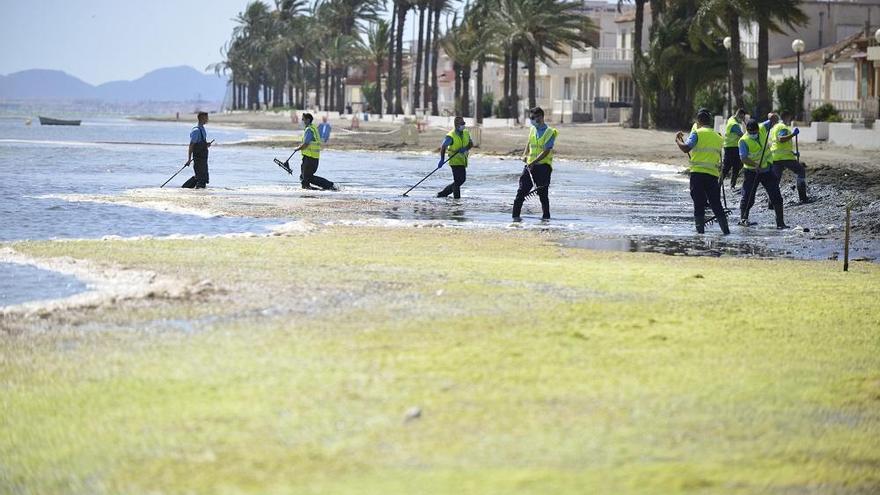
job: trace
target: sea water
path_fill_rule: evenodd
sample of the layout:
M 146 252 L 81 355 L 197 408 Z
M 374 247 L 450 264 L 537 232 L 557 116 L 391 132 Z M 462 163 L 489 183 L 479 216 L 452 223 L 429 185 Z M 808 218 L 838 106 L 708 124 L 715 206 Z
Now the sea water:
M 502 228 L 557 229 L 572 237 L 571 245 L 594 249 L 639 250 L 691 255 L 747 255 L 825 258 L 834 247 L 805 241 L 802 230 L 778 231 L 772 228 L 772 212 L 755 212 L 769 228 L 740 229 L 732 226 L 733 235 L 722 238 L 716 224 L 707 227 L 707 236 L 695 236 L 687 178 L 678 167 L 663 164 L 625 161 L 556 159 L 550 189 L 552 221 L 541 222 L 538 198 L 529 199 L 523 211 L 524 223 L 511 225 L 511 206 L 524 165 L 515 157 L 487 157 L 474 154 L 460 200 L 434 197 L 452 179 L 448 166 L 438 171 L 405 198 L 401 194 L 436 167 L 436 153 L 367 152 L 334 152 L 332 138 L 323 151 L 318 174 L 343 186 L 340 193 L 319 193 L 316 197 L 338 200 L 371 199 L 369 210 L 360 211 L 348 223 L 394 226 L 425 222 L 460 228 Z M 124 195 L 133 190 L 156 189 L 185 162 L 191 123 L 157 123 L 115 119 L 85 121 L 78 127 L 27 125 L 20 119 L 0 119 L 0 241 L 182 235 L 218 235 L 244 232 L 265 233 L 274 226 L 296 220 L 279 214 L 277 218 L 228 217 L 198 210 L 145 208 L 88 200 L 109 195 Z M 291 150 L 241 145 L 242 141 L 282 134 L 298 137 L 302 131 L 255 131 L 209 125 L 208 137 L 217 141 L 210 154 L 210 183 L 208 191 L 175 191 L 182 194 L 203 194 L 240 199 L 244 195 L 259 203 L 261 197 L 288 196 L 299 193 L 297 177 L 286 174 L 271 161 L 275 158 L 285 159 Z M 175 189 L 193 173 L 188 167 L 165 187 Z M 877 243 L 855 244 L 852 251 L 877 254 Z M 728 202 L 732 209 L 738 202 L 728 189 Z M 333 223 L 347 223 L 346 219 L 333 218 Z M 297 158 L 290 163 L 297 169 Z

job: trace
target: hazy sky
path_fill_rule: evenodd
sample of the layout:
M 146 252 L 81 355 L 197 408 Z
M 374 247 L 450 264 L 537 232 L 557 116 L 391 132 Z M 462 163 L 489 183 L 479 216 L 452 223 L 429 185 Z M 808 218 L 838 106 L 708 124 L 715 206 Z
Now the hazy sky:
M 59 69 L 93 84 L 122 79 L 135 79 L 156 68 L 180 65 L 190 65 L 200 70 L 222 59 L 219 49 L 229 39 L 234 23 L 232 19 L 248 4 L 246 0 L 0 0 L 0 75 L 34 68 Z
M 131 80 L 157 68 L 181 65 L 190 65 L 202 71 L 208 65 L 222 60 L 220 49 L 230 37 L 234 25 L 233 18 L 247 6 L 247 0 L 0 0 L 0 75 L 34 68 L 62 70 L 94 85 L 114 80 Z M 411 14 L 407 23 L 407 38 L 413 31 Z M 267 5 L 275 5 L 271 0 L 266 0 Z

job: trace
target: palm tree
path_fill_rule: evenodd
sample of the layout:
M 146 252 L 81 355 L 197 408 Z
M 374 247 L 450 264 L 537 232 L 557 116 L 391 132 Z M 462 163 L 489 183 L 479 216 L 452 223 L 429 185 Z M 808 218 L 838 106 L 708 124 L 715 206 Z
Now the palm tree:
M 633 78 L 635 89 L 633 97 L 630 126 L 637 129 L 640 125 L 640 121 L 646 120 L 642 115 L 641 94 L 641 89 L 637 81 L 638 79 L 636 75 L 640 71 L 643 54 L 642 53 L 642 36 L 644 25 L 644 7 L 648 0 L 632 0 L 635 5 L 635 11 L 633 41 Z M 617 6 L 620 13 L 623 4 L 630 0 L 618 0 Z
M 265 57 L 267 50 L 267 36 L 270 31 L 270 22 L 271 17 L 267 6 L 259 1 L 253 1 L 247 5 L 245 11 L 238 14 L 235 19 L 237 24 L 233 31 L 233 38 L 237 40 L 236 50 L 238 55 L 244 58 L 246 62 L 242 67 L 244 75 L 243 79 L 247 85 L 248 109 L 259 109 L 259 88 L 264 79 Z
M 383 65 L 385 63 L 390 47 L 390 29 L 387 21 L 381 19 L 371 24 L 367 34 L 366 43 L 362 43 L 361 49 L 369 64 L 373 64 L 376 69 L 375 78 L 375 82 L 377 94 L 382 95 L 382 90 L 381 77 Z M 378 110 L 380 117 L 383 115 L 381 101 Z
M 430 81 L 429 74 L 431 65 L 430 64 L 431 57 L 429 55 L 432 51 L 432 28 L 433 6 L 433 2 L 427 0 L 427 17 L 425 25 L 425 44 L 423 48 L 424 55 L 423 60 L 424 60 L 423 75 L 423 87 L 422 92 L 423 100 L 422 107 L 427 113 L 430 103 Z
M 713 43 L 707 43 L 692 39 L 690 31 L 697 13 L 697 0 L 673 0 L 667 2 L 656 15 L 657 23 L 653 25 L 649 54 L 643 61 L 642 69 L 638 75 L 640 85 L 643 89 L 643 101 L 648 104 L 655 124 L 661 128 L 688 128 L 693 116 L 694 97 L 698 89 L 726 77 L 726 62 L 723 49 L 717 34 L 708 37 Z
M 402 67 L 403 63 L 403 37 L 407 11 L 413 7 L 412 0 L 393 0 L 395 5 L 396 15 L 395 56 L 395 73 L 393 77 L 396 81 L 395 88 L 395 101 L 394 114 L 403 114 L 402 97 L 402 86 L 401 82 L 403 79 Z
M 414 0 L 414 6 L 418 8 L 419 12 L 418 23 L 418 34 L 416 54 L 416 59 L 414 68 L 413 91 L 412 99 L 413 103 L 413 110 L 420 105 L 420 91 L 424 36 L 424 23 L 425 11 L 429 0 Z
M 691 36 L 698 38 L 709 44 L 714 43 L 713 36 L 722 34 L 731 37 L 731 45 L 728 51 L 727 61 L 730 73 L 731 91 L 737 107 L 744 108 L 745 104 L 743 82 L 743 61 L 741 53 L 740 30 L 740 18 L 747 13 L 746 4 L 738 1 L 728 0 L 707 0 L 700 6 L 691 28 Z
M 771 2 L 756 0 L 742 0 L 741 5 L 745 12 L 744 18 L 756 21 L 758 25 L 758 43 L 757 86 L 758 92 L 757 115 L 764 115 L 771 110 L 771 102 L 767 80 L 769 56 L 769 32 L 784 33 L 783 24 L 790 29 L 805 25 L 809 19 L 800 7 L 801 0 L 775 0 Z
M 434 12 L 434 20 L 433 31 L 434 41 L 431 48 L 431 111 L 432 115 L 439 115 L 438 98 L 439 91 L 438 82 L 438 73 L 437 73 L 439 54 L 440 25 L 439 21 L 442 13 L 448 11 L 450 7 L 450 0 L 431 0 L 431 4 Z
M 452 59 L 455 73 L 455 95 L 456 101 L 455 112 L 465 117 L 470 117 L 470 76 L 473 62 L 479 55 L 480 49 L 477 43 L 476 31 L 473 24 L 466 21 L 460 26 L 456 26 L 454 21 L 452 26 L 441 41 L 441 45 L 448 56 Z M 465 18 L 469 19 L 466 14 Z
M 591 21 L 580 13 L 581 3 L 576 1 L 558 0 L 501 0 L 502 7 L 498 12 L 501 23 L 508 26 L 507 35 L 513 47 L 512 56 L 512 65 L 517 66 L 520 51 L 525 54 L 528 71 L 529 108 L 536 106 L 536 61 L 555 62 L 554 55 L 566 54 L 567 48 L 589 45 L 588 35 L 594 28 Z M 513 84 L 511 90 L 516 100 L 516 75 L 510 80 Z

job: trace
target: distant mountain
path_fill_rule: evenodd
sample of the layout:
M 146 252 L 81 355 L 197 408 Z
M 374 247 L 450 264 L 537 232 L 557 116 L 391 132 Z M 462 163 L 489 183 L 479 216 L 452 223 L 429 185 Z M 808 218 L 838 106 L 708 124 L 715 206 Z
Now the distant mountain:
M 94 87 L 62 71 L 54 70 L 33 69 L 14 73 L 0 78 L 0 98 L 11 99 L 74 99 L 91 98 L 94 94 Z
M 117 81 L 105 83 L 95 87 L 61 71 L 49 70 L 28 70 L 0 77 L 0 98 L 11 100 L 29 100 L 33 99 L 52 100 L 91 99 L 113 102 L 168 101 L 222 101 L 226 90 L 226 77 L 202 73 L 189 66 L 181 66 L 155 70 L 134 81 Z

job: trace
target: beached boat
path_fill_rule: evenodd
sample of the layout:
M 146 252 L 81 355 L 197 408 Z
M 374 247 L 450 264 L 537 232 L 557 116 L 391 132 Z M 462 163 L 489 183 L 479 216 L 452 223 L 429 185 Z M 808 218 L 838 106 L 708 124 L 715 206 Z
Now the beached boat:
M 39 115 L 40 125 L 61 125 L 78 126 L 81 124 L 81 120 L 68 120 L 56 119 L 40 116 Z

